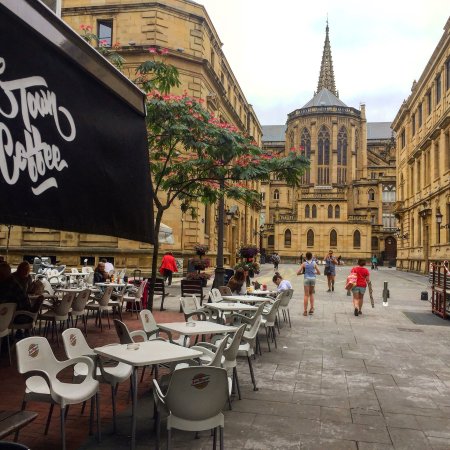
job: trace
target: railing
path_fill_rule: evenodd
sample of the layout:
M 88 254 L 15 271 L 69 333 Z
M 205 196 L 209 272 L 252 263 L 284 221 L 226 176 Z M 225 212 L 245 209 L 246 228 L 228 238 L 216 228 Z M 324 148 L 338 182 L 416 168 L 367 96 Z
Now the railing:
M 293 222 L 297 221 L 297 219 L 295 215 L 293 214 L 280 214 L 279 217 L 278 221 L 281 222 Z
M 346 196 L 342 193 L 320 192 L 312 192 L 314 193 L 309 193 L 301 194 L 301 199 L 320 200 L 337 200 L 344 201 Z
M 348 215 L 348 221 L 351 222 L 365 223 L 369 222 L 367 215 Z
M 320 114 L 327 113 L 335 113 L 354 116 L 361 117 L 361 112 L 355 108 L 338 106 L 313 106 L 311 107 L 298 109 L 289 114 L 287 118 L 292 119 L 296 117 L 301 116 L 320 113 Z

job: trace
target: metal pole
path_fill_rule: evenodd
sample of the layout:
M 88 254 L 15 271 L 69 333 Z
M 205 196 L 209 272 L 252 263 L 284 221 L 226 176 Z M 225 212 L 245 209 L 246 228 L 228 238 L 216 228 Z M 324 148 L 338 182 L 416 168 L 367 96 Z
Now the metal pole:
M 219 199 L 218 206 L 218 238 L 217 253 L 215 275 L 213 285 L 213 287 L 217 288 L 224 285 L 224 275 L 225 271 L 223 266 L 224 262 L 224 251 L 223 247 L 224 237 L 224 227 L 225 205 L 224 194 L 225 182 L 223 178 L 220 181 L 220 189 L 222 194 Z
M 389 298 L 388 289 L 388 282 L 386 281 L 384 281 L 383 291 L 382 295 L 383 299 L 383 304 L 386 306 L 388 303 L 388 296 Z
M 8 230 L 7 235 L 6 249 L 6 253 L 5 257 L 6 263 L 8 260 L 9 247 L 10 241 L 10 237 L 12 225 L 7 225 Z

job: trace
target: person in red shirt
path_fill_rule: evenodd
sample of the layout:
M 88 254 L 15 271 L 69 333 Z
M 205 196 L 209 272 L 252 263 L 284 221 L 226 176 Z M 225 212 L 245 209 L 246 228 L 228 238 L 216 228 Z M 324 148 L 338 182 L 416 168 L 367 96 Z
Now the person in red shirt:
M 172 253 L 173 252 L 166 252 L 164 256 L 163 257 L 159 271 L 164 277 L 164 282 L 168 281 L 168 285 L 169 287 L 172 283 L 172 276 L 173 272 L 178 272 L 177 267 L 176 261 Z
M 351 273 L 356 273 L 357 277 L 356 285 L 352 289 L 353 297 L 354 315 L 357 316 L 362 314 L 363 297 L 366 290 L 367 284 L 369 280 L 370 274 L 367 268 L 364 267 L 367 262 L 363 259 L 358 259 L 358 266 L 352 267 Z

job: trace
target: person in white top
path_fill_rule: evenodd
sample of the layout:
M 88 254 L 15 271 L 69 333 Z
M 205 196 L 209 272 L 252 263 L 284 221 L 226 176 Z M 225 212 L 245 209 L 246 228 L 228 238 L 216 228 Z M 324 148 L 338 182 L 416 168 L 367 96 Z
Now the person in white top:
M 284 280 L 281 275 L 277 272 L 276 272 L 272 279 L 273 281 L 277 286 L 277 292 L 280 292 L 284 290 L 291 289 L 292 289 L 292 285 L 291 284 L 288 280 Z
M 112 272 L 110 271 L 114 271 L 114 265 L 112 263 L 108 262 L 106 258 L 103 258 L 99 261 L 102 262 L 105 264 L 105 272 L 109 274 Z

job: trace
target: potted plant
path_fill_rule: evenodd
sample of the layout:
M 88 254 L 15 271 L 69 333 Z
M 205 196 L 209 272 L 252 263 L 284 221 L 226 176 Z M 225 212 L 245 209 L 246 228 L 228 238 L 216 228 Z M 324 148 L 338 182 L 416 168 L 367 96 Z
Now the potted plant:
M 187 274 L 186 279 L 189 280 L 201 280 L 202 282 L 203 287 L 206 287 L 207 283 L 207 281 L 211 278 L 211 274 L 204 272 L 191 272 Z
M 205 259 L 199 258 L 190 258 L 189 260 L 189 264 L 196 270 L 201 271 L 199 270 L 204 270 L 209 267 L 210 267 L 210 259 L 208 258 L 203 258 Z
M 240 247 L 239 251 L 239 255 L 241 258 L 252 259 L 259 253 L 259 248 L 255 245 L 249 244 L 245 244 Z
M 237 263 L 234 267 L 235 270 L 239 268 L 243 268 L 245 270 L 249 272 L 249 278 L 253 278 L 255 274 L 259 274 L 260 266 L 257 262 L 251 261 L 253 262 L 244 261 L 240 261 L 242 262 Z
M 197 255 L 201 256 L 206 254 L 209 249 L 209 247 L 205 244 L 195 244 L 194 247 L 194 249 Z

